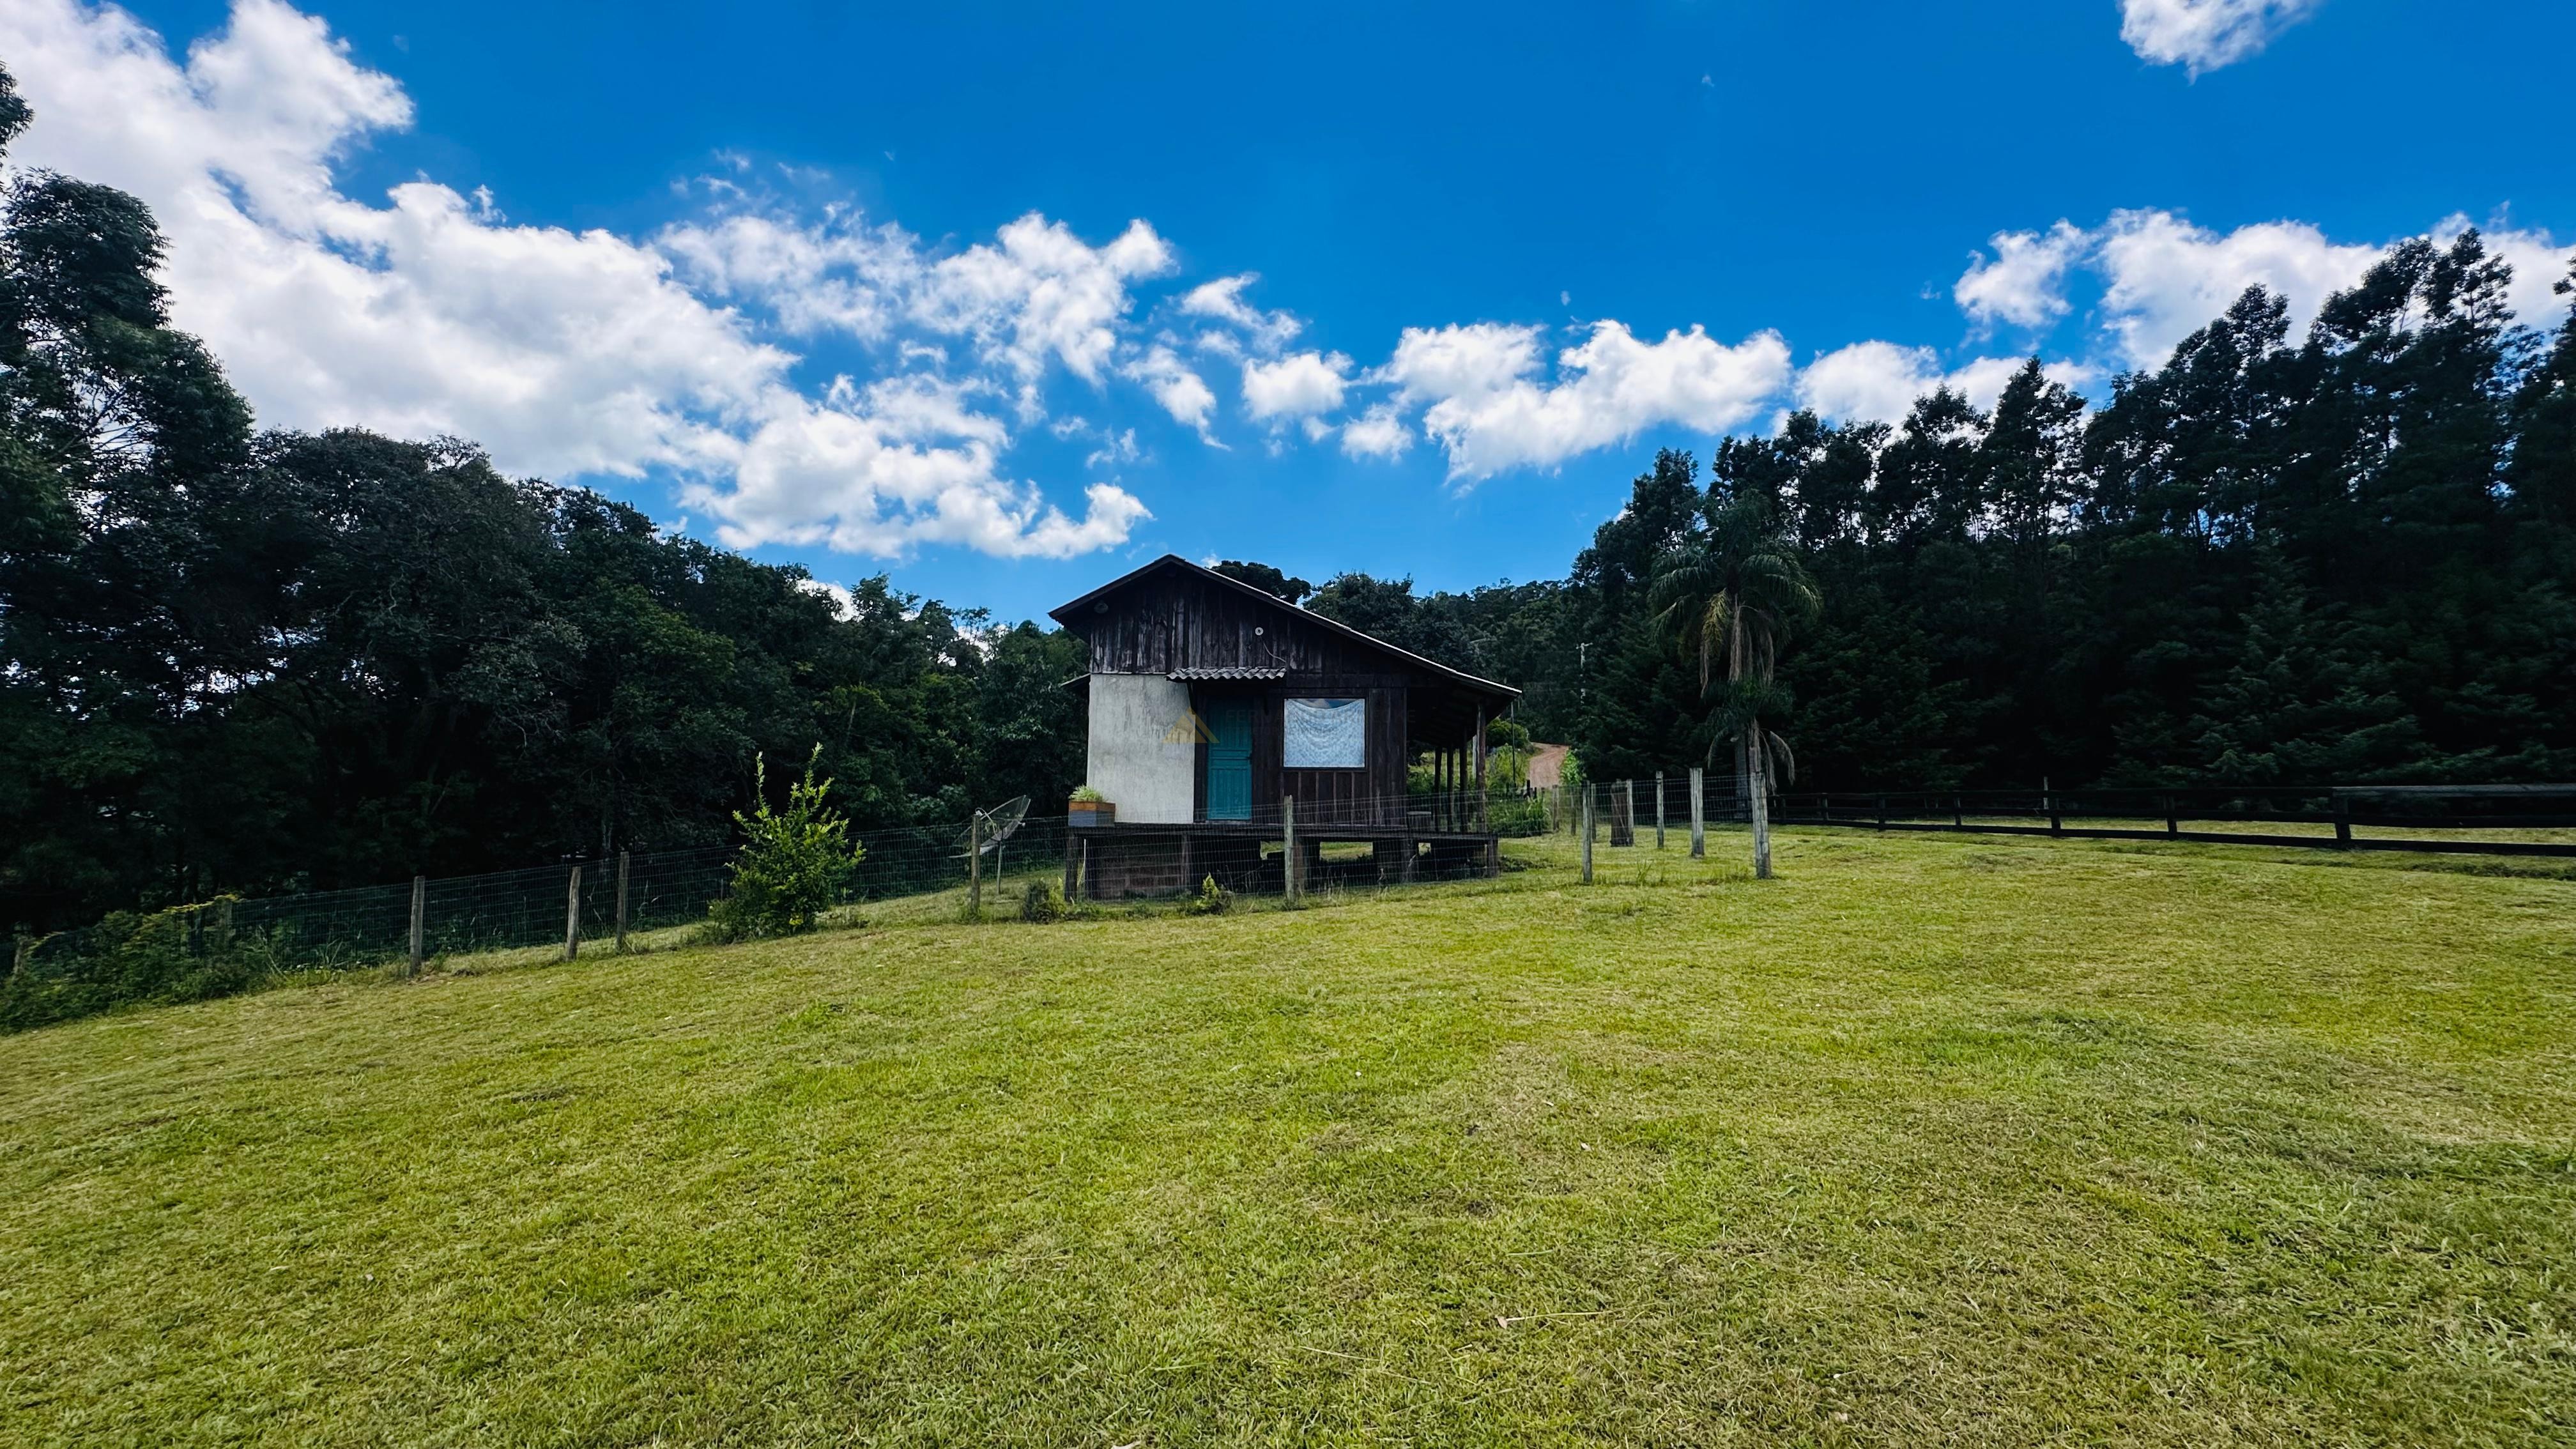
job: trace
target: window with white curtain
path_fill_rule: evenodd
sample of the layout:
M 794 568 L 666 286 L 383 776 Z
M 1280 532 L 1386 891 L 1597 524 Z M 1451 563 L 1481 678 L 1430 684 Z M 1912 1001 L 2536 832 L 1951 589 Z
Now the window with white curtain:
M 1286 768 L 1366 768 L 1366 705 L 1364 699 L 1292 699 L 1284 701 L 1284 740 L 1283 763 Z

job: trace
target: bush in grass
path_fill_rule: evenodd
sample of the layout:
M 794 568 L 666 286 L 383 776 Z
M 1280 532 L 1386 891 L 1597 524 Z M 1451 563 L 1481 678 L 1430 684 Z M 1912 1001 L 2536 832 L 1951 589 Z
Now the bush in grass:
M 1200 887 L 1189 903 L 1189 909 L 1193 914 L 1208 915 L 1222 914 L 1228 910 L 1232 903 L 1232 893 L 1222 888 L 1211 873 L 1204 878 Z
M 1021 911 L 1023 920 L 1040 923 L 1056 923 L 1070 918 L 1075 912 L 1059 884 L 1049 881 L 1032 881 L 1027 888 Z
M 814 929 L 824 911 L 841 899 L 865 853 L 862 845 L 848 838 L 848 820 L 826 804 L 831 780 L 816 781 L 819 743 L 800 782 L 790 787 L 787 808 L 773 812 L 765 792 L 765 760 L 756 758 L 755 811 L 733 816 L 746 837 L 731 866 L 729 895 L 710 906 L 710 925 L 717 940 L 733 941 L 783 935 Z

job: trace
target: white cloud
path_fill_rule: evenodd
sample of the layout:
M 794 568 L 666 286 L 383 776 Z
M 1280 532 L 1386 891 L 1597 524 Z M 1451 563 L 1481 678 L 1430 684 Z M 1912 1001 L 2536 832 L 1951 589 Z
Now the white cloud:
M 1399 384 L 1407 402 L 1499 392 L 1539 367 L 1543 328 L 1492 323 L 1477 323 L 1429 329 L 1409 328 L 1402 333 L 1393 356 L 1379 376 Z
M 1126 375 L 1144 384 L 1153 397 L 1177 421 L 1197 431 L 1204 440 L 1213 442 L 1208 425 L 1217 397 L 1200 376 L 1190 368 L 1166 345 L 1157 345 L 1125 367 Z
M 811 397 L 793 384 L 795 356 L 718 298 L 758 301 L 787 335 L 829 329 L 878 338 L 902 321 L 966 336 L 1024 392 L 1048 360 L 1095 381 L 1116 348 L 1128 281 L 1168 269 L 1170 250 L 1142 222 L 1099 249 L 1036 215 L 1009 224 L 993 243 L 924 263 L 901 232 L 830 218 L 808 229 L 749 214 L 665 232 L 666 250 L 603 232 L 510 224 L 489 202 L 423 178 L 393 188 L 381 206 L 342 193 L 333 167 L 375 133 L 410 125 L 413 108 L 393 79 L 358 65 L 322 22 L 275 0 L 237 0 L 228 25 L 175 60 L 162 39 L 123 11 L 56 0 L 22 0 L 0 9 L 0 48 L 38 115 L 10 158 L 128 189 L 152 206 L 170 242 L 165 273 L 177 325 L 203 336 L 269 426 L 361 425 L 404 436 L 451 432 L 482 441 L 506 469 L 565 477 L 675 472 L 686 497 L 735 545 L 806 539 L 883 555 L 924 543 L 954 543 L 1001 555 L 1060 554 L 1122 543 L 1144 505 L 1109 485 L 1093 485 L 1077 522 L 1001 469 L 1009 429 L 972 405 L 993 387 L 939 378 L 942 348 L 905 340 L 897 359 L 921 371 Z
M 1999 320 L 2038 327 L 2062 318 L 2071 310 L 2065 289 L 2079 269 L 2098 280 L 2103 290 L 2095 319 L 2108 360 L 2123 367 L 2159 366 L 2178 342 L 2224 312 L 2249 287 L 2260 284 L 2285 299 L 2294 329 L 2304 329 L 2331 294 L 2354 285 L 2389 249 L 2381 244 L 2336 242 L 2310 222 L 2276 221 L 2249 224 L 2224 233 L 2199 226 L 2167 210 L 2117 211 L 2103 226 L 2085 231 L 2061 219 L 2046 233 L 2007 233 L 1994 237 L 1995 258 L 1979 257 L 1953 290 L 1963 310 L 1980 326 Z M 2517 321 L 2546 329 L 2565 314 L 2550 285 L 2567 272 L 2568 248 L 2543 231 L 2500 226 L 2482 232 L 2488 248 L 2514 267 L 2508 299 Z M 2455 215 L 2429 233 L 2445 245 L 2469 224 Z
M 798 584 L 801 591 L 829 600 L 836 617 L 845 620 L 856 618 L 858 612 L 854 594 L 845 586 L 809 577 Z
M 1937 352 L 1927 347 L 1905 347 L 1885 341 L 1855 343 L 1819 357 L 1798 373 L 1794 393 L 1798 405 L 1833 420 L 1900 420 L 1917 398 L 1930 392 L 1943 381 Z
M 1108 436 L 1100 447 L 1085 455 L 1084 464 L 1086 468 L 1112 467 L 1136 461 L 1143 455 L 1133 427 Z
M 1177 305 L 1184 314 L 1216 319 L 1242 331 L 1245 339 L 1240 343 L 1227 333 L 1212 331 L 1202 333 L 1198 342 L 1206 349 L 1234 355 L 1247 343 L 1253 351 L 1266 355 L 1275 353 L 1302 332 L 1302 322 L 1285 310 L 1264 312 L 1244 299 L 1243 290 L 1259 280 L 1257 273 L 1246 273 L 1208 281 L 1184 294 Z
M 1945 385 L 1981 408 L 1991 408 L 2009 379 L 2026 364 L 2021 357 L 1981 357 L 1945 372 L 1935 351 L 1927 347 L 1905 347 L 1880 340 L 1851 344 L 1820 357 L 1799 372 L 1793 390 L 1798 405 L 1835 421 L 1900 421 L 1918 399 Z M 2043 365 L 2045 375 L 2067 387 L 2080 387 L 2098 376 L 2094 369 L 2063 361 Z
M 2275 36 L 2313 14 L 2323 0 L 2122 0 L 2121 36 L 2140 57 L 2157 64 L 2184 64 L 2193 76 L 2225 66 L 2261 51 Z
M 1136 522 L 1151 516 L 1140 501 L 1111 484 L 1087 487 L 1088 511 L 1078 522 L 1046 502 L 1033 485 L 1008 483 L 997 475 L 998 455 L 1008 436 L 999 421 L 972 411 L 965 388 L 922 377 L 904 377 L 862 388 L 839 378 L 818 406 L 794 399 L 724 455 L 731 486 L 700 482 L 683 489 L 684 500 L 717 516 L 721 540 L 738 548 L 770 543 L 820 545 L 844 552 L 890 555 L 922 543 L 959 545 L 997 556 L 1067 557 L 1121 544 Z
M 1000 228 L 997 245 L 980 244 L 934 264 L 912 311 L 929 326 L 976 336 L 989 359 L 1008 365 L 1025 381 L 1034 381 L 1051 355 L 1079 377 L 1096 382 L 1118 347 L 1115 326 L 1132 306 L 1126 283 L 1167 272 L 1174 263 L 1170 247 L 1141 219 L 1109 244 L 1094 249 L 1064 226 L 1032 212 Z
M 835 215 L 812 227 L 772 215 L 745 213 L 667 227 L 655 240 L 658 249 L 679 264 L 681 274 L 710 296 L 754 302 L 771 307 L 783 328 L 800 336 L 834 331 L 872 342 L 887 337 L 897 320 L 905 293 L 918 286 L 925 266 L 911 238 L 893 226 L 870 227 Z
M 1355 458 L 1371 457 L 1387 460 L 1397 459 L 1412 445 L 1412 433 L 1399 410 L 1393 403 L 1382 403 L 1368 409 L 1360 418 L 1345 425 L 1341 431 L 1341 448 L 1346 455 Z
M 1305 350 L 1271 363 L 1247 361 L 1243 369 L 1242 392 L 1248 413 L 1256 420 L 1290 417 L 1309 417 L 1333 411 L 1341 407 L 1351 364 L 1346 356 Z
M 2548 332 L 2562 325 L 2569 314 L 2569 298 L 2554 292 L 2555 285 L 2569 276 L 2571 263 L 2576 257 L 2569 244 L 2557 241 L 2546 231 L 2497 226 L 2481 230 L 2481 238 L 2489 253 L 2502 259 L 2512 267 L 2512 278 L 2507 290 L 2507 303 L 2517 322 Z M 2436 243 L 2447 246 L 2472 224 L 2464 215 L 2453 215 L 2430 232 Z
M 1513 467 L 1552 467 L 1577 454 L 1633 438 L 1649 426 L 1679 426 L 1716 434 L 1745 421 L 1786 383 L 1791 372 L 1787 346 L 1776 333 L 1761 332 L 1732 347 L 1718 343 L 1697 326 L 1645 344 L 1616 320 L 1593 323 L 1589 339 L 1558 354 L 1558 380 L 1542 386 L 1530 376 L 1538 370 L 1539 329 L 1488 324 L 1405 331 L 1382 377 L 1399 385 L 1403 400 L 1431 400 L 1422 420 L 1425 433 L 1445 448 L 1451 478 L 1466 484 Z
M 2055 322 L 2070 310 L 2064 294 L 2064 274 L 2091 246 L 2089 235 L 2062 219 L 2047 232 L 2003 232 L 1991 237 L 1992 259 L 1980 252 L 1954 288 L 1954 301 L 1982 328 L 2002 321 L 2024 327 L 2039 327 Z
M 2161 210 L 2116 212 L 2101 233 L 2098 267 L 2106 284 L 2103 302 L 2104 324 L 2122 361 L 2141 368 L 2161 363 L 2176 343 L 2223 312 L 2250 286 L 2262 284 L 2288 301 L 2294 327 L 2304 327 L 2331 293 L 2354 283 L 2383 253 L 2379 246 L 2332 243 L 2317 227 L 2303 222 L 2254 223 L 2221 235 Z

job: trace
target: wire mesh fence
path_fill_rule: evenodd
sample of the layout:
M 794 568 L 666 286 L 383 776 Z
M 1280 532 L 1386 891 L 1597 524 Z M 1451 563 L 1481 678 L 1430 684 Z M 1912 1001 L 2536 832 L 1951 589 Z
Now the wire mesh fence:
M 1733 777 L 1677 769 L 1643 779 L 1264 804 L 1240 820 L 1098 822 L 1061 816 L 1027 818 L 997 837 L 974 825 L 871 830 L 836 919 L 1066 914 L 1110 903 L 1175 897 L 1351 891 L 1497 874 L 1505 868 L 1502 839 L 1580 833 L 1587 870 L 1593 843 L 1703 849 L 1707 830 L 1747 821 L 1753 801 Z M 256 899 L 223 899 L 150 914 L 121 914 L 84 929 L 17 941 L 0 976 L 0 1030 L 45 1023 L 134 999 L 176 1000 L 223 994 L 266 976 L 513 950 L 649 949 L 692 939 L 731 882 L 732 847 L 717 846 L 576 860 L 503 872 Z M 2576 785 L 1799 792 L 1770 797 L 1768 816 L 1777 825 L 2576 857 Z
M 2433 853 L 2576 857 L 2576 784 L 2374 785 L 2260 786 L 1774 793 L 1766 803 L 1771 824 L 2116 839 L 2148 839 Z M 1749 793 L 1735 776 L 1678 770 L 1642 779 L 1592 782 L 1596 830 L 1621 846 L 1640 833 L 1684 828 L 1695 810 L 1704 824 L 1741 824 L 1752 816 Z M 1557 830 L 1574 830 L 1585 786 L 1578 784 L 1537 791 L 1540 807 Z

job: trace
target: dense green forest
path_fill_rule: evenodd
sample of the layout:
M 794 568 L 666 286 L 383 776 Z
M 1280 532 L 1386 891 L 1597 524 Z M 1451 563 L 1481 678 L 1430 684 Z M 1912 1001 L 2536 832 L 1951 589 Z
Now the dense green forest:
M 857 588 L 847 618 L 798 569 L 764 566 L 657 529 L 641 512 L 586 491 L 503 477 L 470 442 L 400 442 L 359 432 L 260 433 L 213 358 L 167 324 L 154 221 L 133 197 L 60 175 L 25 170 L 11 182 L 0 240 L 0 817 L 0 928 L 74 925 L 112 907 L 471 872 L 620 847 L 648 848 L 725 841 L 759 753 L 800 763 L 818 739 L 840 801 L 861 828 L 963 818 L 973 802 L 1064 791 L 1079 775 L 1082 731 L 1072 694 L 1054 687 L 1083 667 L 1075 640 L 899 594 L 880 577 Z M 0 75 L 0 145 L 26 124 L 26 110 Z
M 971 805 L 1022 793 L 1057 800 L 1080 776 L 1079 643 L 865 582 L 844 612 L 800 568 L 763 565 L 658 530 L 641 512 L 591 492 L 502 476 L 470 441 L 261 431 L 213 357 L 168 324 L 153 218 L 129 195 L 43 171 L 17 173 L 0 220 L 0 822 L 0 929 L 57 928 L 117 907 L 394 880 L 727 839 L 759 753 L 800 762 L 813 744 L 858 830 L 961 819 Z M 1725 439 L 1710 464 L 1664 451 L 1562 579 L 1421 596 L 1408 581 L 1344 574 L 1316 587 L 1254 562 L 1229 571 L 1398 644 L 1527 689 L 1521 717 L 1539 738 L 1573 741 L 1598 777 L 1724 758 L 1695 669 L 1648 603 L 1655 572 L 1729 503 L 1760 498 L 1824 599 L 1780 665 L 1804 788 L 2003 784 L 2576 778 L 2576 323 L 2547 338 L 2508 328 L 2502 269 L 2469 233 L 2447 246 L 2406 243 L 2294 339 L 2281 300 L 2255 290 L 2148 374 L 2120 378 L 2097 411 L 2029 366 L 1988 414 L 1944 391 L 1894 427 L 1793 416 L 1773 437 Z M 28 118 L 0 75 L 0 147 Z
M 2041 782 L 2148 785 L 2576 779 L 2576 318 L 2546 337 L 2508 325 L 2505 269 L 2470 231 L 2448 244 L 2403 243 L 2293 338 L 2284 301 L 2258 288 L 2182 343 L 2158 371 L 2117 378 L 2099 410 L 2026 365 L 1987 413 L 1947 390 L 1921 400 L 1901 424 L 1829 424 L 1799 412 L 1770 437 L 1724 439 L 1704 476 L 1690 454 L 1663 451 L 1563 581 L 1414 597 L 1408 586 L 1346 576 L 1307 600 L 1419 651 L 1527 688 L 1521 717 L 1538 737 L 1572 741 L 1600 779 L 1726 757 L 1696 672 L 1648 601 L 1653 578 L 1732 500 L 1760 499 L 1821 590 L 1823 614 L 1794 638 L 1780 665 L 1803 789 L 2030 787 Z

